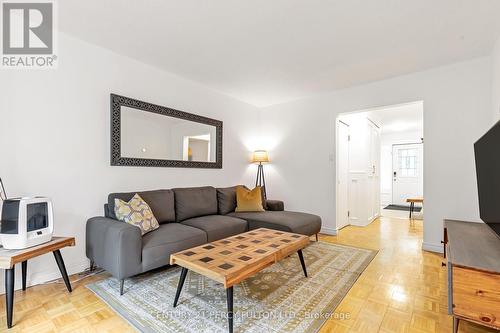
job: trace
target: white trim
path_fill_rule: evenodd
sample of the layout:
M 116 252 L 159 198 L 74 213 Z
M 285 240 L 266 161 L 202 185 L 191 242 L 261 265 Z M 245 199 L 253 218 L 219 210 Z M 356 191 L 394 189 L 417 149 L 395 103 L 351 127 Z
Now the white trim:
M 422 242 L 422 250 L 437 253 L 444 253 L 443 245 L 441 244 L 435 244 L 424 242 Z
M 326 227 L 322 227 L 320 231 L 320 233 L 330 235 L 335 235 L 333 236 L 337 235 L 337 229 L 333 228 Z

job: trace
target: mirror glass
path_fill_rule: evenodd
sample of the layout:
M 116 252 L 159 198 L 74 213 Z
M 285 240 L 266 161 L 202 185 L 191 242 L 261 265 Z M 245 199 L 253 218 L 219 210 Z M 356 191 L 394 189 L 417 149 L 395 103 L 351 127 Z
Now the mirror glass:
M 185 161 L 208 162 L 216 162 L 216 126 L 210 125 L 141 110 L 121 105 L 121 126 L 120 130 L 121 140 L 120 146 L 121 150 L 121 156 L 126 158 L 155 159 Z

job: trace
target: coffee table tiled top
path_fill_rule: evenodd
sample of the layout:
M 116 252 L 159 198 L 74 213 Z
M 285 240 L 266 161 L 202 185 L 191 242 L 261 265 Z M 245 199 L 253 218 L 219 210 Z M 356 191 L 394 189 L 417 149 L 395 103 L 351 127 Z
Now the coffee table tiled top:
M 280 231 L 261 228 L 193 248 L 171 255 L 170 265 L 176 264 L 203 275 L 223 284 L 225 288 L 229 288 L 254 274 L 284 258 L 306 247 L 309 243 L 309 237 L 302 235 Z

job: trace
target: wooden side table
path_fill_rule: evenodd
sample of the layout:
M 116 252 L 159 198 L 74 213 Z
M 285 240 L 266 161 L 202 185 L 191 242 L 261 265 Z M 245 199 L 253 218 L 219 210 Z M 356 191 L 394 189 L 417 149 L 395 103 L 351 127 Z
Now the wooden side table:
M 27 264 L 28 260 L 50 252 L 52 252 L 55 258 L 56 262 L 64 280 L 66 286 L 69 292 L 73 292 L 71 286 L 69 279 L 60 250 L 62 248 L 69 246 L 75 246 L 75 237 L 53 237 L 51 241 L 46 243 L 25 249 L 19 250 L 7 250 L 0 246 L 0 268 L 5 270 L 6 311 L 7 313 L 7 324 L 8 328 L 12 328 L 14 294 L 15 266 L 18 262 L 22 264 L 22 289 L 26 291 L 26 286 Z

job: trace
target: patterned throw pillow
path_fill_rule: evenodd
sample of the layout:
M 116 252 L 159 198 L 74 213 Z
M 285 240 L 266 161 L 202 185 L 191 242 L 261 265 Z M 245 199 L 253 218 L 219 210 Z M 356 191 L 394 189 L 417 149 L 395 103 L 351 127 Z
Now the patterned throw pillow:
M 143 235 L 149 232 L 159 228 L 159 224 L 152 212 L 152 211 L 148 204 L 136 193 L 133 198 L 128 202 L 122 200 L 117 198 L 115 200 L 115 214 L 118 220 L 131 224 L 141 229 L 141 234 Z

